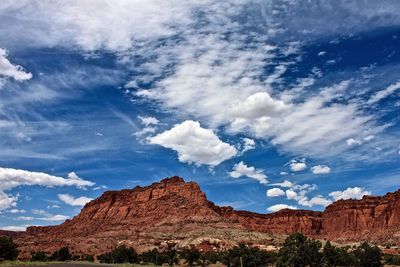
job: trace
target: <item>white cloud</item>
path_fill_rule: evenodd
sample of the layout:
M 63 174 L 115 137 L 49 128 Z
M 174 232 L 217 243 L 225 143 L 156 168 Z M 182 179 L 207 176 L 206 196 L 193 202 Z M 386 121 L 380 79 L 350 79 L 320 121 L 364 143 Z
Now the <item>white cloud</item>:
M 159 120 L 157 118 L 149 116 L 138 116 L 138 117 L 141 121 L 142 124 L 146 126 L 153 125 L 157 125 L 159 124 Z
M 367 103 L 369 104 L 373 104 L 387 97 L 395 92 L 400 89 L 400 81 L 393 84 L 392 84 L 385 89 L 380 91 L 375 94 L 369 99 Z
M 263 170 L 259 170 L 251 166 L 248 166 L 242 161 L 236 164 L 235 164 L 231 172 L 229 172 L 229 175 L 234 178 L 238 178 L 244 176 L 258 180 L 261 184 L 267 184 L 268 182 L 267 177 L 263 172 Z
M 267 196 L 270 197 L 276 197 L 285 195 L 285 193 L 282 189 L 278 188 L 272 188 L 268 190 L 267 191 Z
M 271 185 L 276 186 L 278 186 L 286 188 L 293 188 L 291 187 L 295 186 L 295 184 L 287 180 L 283 181 L 285 182 L 271 184 Z
M 363 143 L 360 141 L 360 140 L 352 138 L 350 138 L 346 140 L 347 145 L 350 146 L 355 145 L 359 145 Z
M 0 190 L 0 210 L 3 210 L 11 207 L 15 207 L 17 203 L 18 197 L 19 196 L 14 196 L 6 194 L 4 191 Z
M 7 212 L 15 214 L 20 213 L 25 213 L 26 211 L 22 209 L 21 210 L 19 209 L 12 209 Z
M 310 2 L 306 11 L 299 1 L 274 1 L 268 4 L 248 1 L 214 1 L 140 0 L 134 1 L 122 0 L 116 3 L 110 0 L 73 1 L 48 1 L 40 4 L 36 1 L 1 2 L 0 8 L 2 25 L 10 25 L 0 29 L 0 36 L 6 37 L 5 42 L 43 47 L 65 46 L 90 52 L 104 50 L 117 53 L 120 62 L 133 67 L 145 75 L 136 75 L 129 84 L 137 86 L 142 81 L 154 82 L 152 90 L 139 90 L 138 95 L 156 101 L 163 109 L 191 117 L 215 129 L 219 126 L 225 126 L 230 131 L 263 138 L 270 141 L 284 151 L 322 157 L 342 154 L 349 149 L 344 141 L 368 128 L 378 131 L 374 116 L 360 111 L 360 104 L 356 101 L 335 101 L 345 95 L 347 81 L 333 85 L 329 88 L 317 88 L 305 98 L 297 93 L 303 90 L 292 90 L 288 101 L 281 96 L 285 95 L 271 85 L 280 83 L 288 66 L 287 59 L 279 59 L 283 55 L 289 55 L 284 51 L 299 54 L 303 38 L 340 34 L 394 25 L 400 22 L 400 17 L 394 11 L 400 6 L 395 3 L 380 4 L 375 3 L 335 4 Z M 247 25 L 240 20 L 255 9 L 259 10 L 252 15 L 256 29 L 249 36 Z M 299 38 L 300 42 L 287 42 L 287 36 Z M 144 60 L 138 67 L 136 58 L 139 54 Z M 311 20 L 303 20 L 298 16 L 304 16 L 304 11 Z M 268 45 L 267 40 L 272 40 L 276 46 Z
M 45 217 L 37 218 L 38 220 L 47 221 L 64 221 L 70 218 L 69 217 L 69 216 L 62 215 L 56 214 L 58 215 L 50 215 Z
M 0 227 L 0 230 L 9 231 L 26 231 L 27 226 L 2 226 L 4 227 Z
M 305 162 L 293 161 L 290 164 L 290 168 L 292 172 L 298 172 L 306 169 L 307 167 L 306 163 Z
M 243 153 L 250 150 L 255 149 L 255 141 L 253 139 L 247 138 L 242 138 L 243 144 L 242 150 L 241 152 Z
M 58 194 L 58 198 L 63 202 L 68 205 L 73 206 L 84 206 L 84 205 L 92 200 L 94 200 L 93 199 L 82 196 L 77 198 L 75 198 L 72 196 L 68 194 Z
M 331 172 L 331 168 L 329 166 L 323 165 L 315 165 L 317 166 L 313 166 L 311 169 L 314 174 L 327 174 Z
M 360 199 L 365 195 L 371 195 L 371 191 L 367 191 L 363 188 L 357 187 L 350 188 L 350 187 L 342 191 L 335 191 L 330 193 L 329 196 L 330 196 L 336 201 L 342 199 Z
M 18 196 L 11 196 L 6 194 L 5 191 L 15 188 L 19 186 L 43 186 L 47 187 L 64 186 L 75 186 L 79 188 L 84 188 L 88 186 L 93 186 L 94 183 L 80 178 L 73 172 L 69 173 L 67 178 L 64 178 L 43 173 L 39 172 L 32 172 L 24 170 L 15 169 L 7 168 L 0 168 L 0 210 L 2 210 L 15 206 Z
M 0 48 L 0 79 L 3 75 L 3 77 L 10 77 L 17 81 L 19 81 L 28 80 L 32 78 L 32 74 L 24 71 L 22 67 L 18 65 L 13 65 L 7 58 L 7 51 L 4 49 Z
M 276 212 L 283 209 L 290 209 L 294 210 L 299 209 L 295 206 L 293 206 L 285 204 L 278 204 L 271 206 L 266 209 L 271 212 Z
M 295 191 L 292 189 L 287 189 L 289 190 L 285 190 L 287 191 L 285 192 L 288 199 L 291 200 L 296 199 L 297 195 L 296 191 Z
M 193 163 L 197 165 L 203 165 L 217 166 L 222 162 L 233 157 L 237 154 L 237 150 L 232 146 L 220 140 L 216 134 L 211 130 L 202 128 L 199 122 L 188 120 L 176 125 L 171 129 L 152 137 L 148 138 L 150 144 L 157 144 L 174 150 L 178 152 L 178 158 L 180 162 Z

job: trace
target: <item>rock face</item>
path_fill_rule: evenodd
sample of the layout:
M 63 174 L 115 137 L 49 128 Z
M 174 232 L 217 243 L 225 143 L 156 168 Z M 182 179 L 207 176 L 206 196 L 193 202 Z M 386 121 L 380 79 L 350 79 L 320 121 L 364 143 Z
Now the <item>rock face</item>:
M 64 246 L 70 247 L 74 253 L 96 255 L 107 251 L 122 243 L 133 246 L 140 252 L 160 246 L 165 242 L 173 242 L 180 246 L 192 244 L 203 246 L 211 243 L 214 249 L 223 249 L 241 242 L 264 245 L 276 245 L 280 243 L 284 234 L 300 232 L 310 236 L 335 240 L 371 240 L 383 242 L 389 240 L 399 243 L 400 237 L 400 191 L 380 197 L 365 197 L 361 200 L 353 200 L 339 201 L 327 207 L 325 212 L 286 209 L 272 214 L 260 214 L 244 211 L 236 211 L 230 207 L 220 207 L 209 201 L 195 182 L 185 182 L 182 178 L 172 177 L 145 187 L 137 187 L 131 190 L 111 191 L 105 192 L 101 197 L 86 204 L 80 214 L 58 226 L 38 227 L 29 227 L 25 233 L 15 236 L 25 257 L 29 257 L 30 251 L 39 250 L 51 252 Z
M 400 243 L 400 190 L 393 193 L 389 193 L 382 197 L 376 196 L 365 196 L 360 200 L 340 200 L 328 206 L 322 216 L 322 223 L 323 233 L 328 239 L 348 241 L 353 240 L 368 240 L 383 243 Z

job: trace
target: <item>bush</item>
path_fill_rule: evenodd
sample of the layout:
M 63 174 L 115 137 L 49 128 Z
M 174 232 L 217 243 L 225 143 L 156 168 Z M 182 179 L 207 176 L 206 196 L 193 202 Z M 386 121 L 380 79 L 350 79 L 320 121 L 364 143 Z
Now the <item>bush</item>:
M 31 261 L 36 261 L 43 262 L 48 260 L 49 259 L 46 253 L 42 251 L 38 251 L 36 252 L 32 252 L 31 255 Z
M 101 263 L 138 263 L 138 255 L 134 249 L 129 247 L 124 246 L 126 245 L 121 245 L 116 248 L 112 251 L 111 252 L 100 255 L 98 258 Z
M 194 247 L 190 247 L 192 248 L 187 248 L 182 250 L 180 253 L 180 257 L 186 261 L 189 267 L 192 267 L 196 261 L 197 262 L 200 258 L 200 252 Z
M 19 252 L 17 248 L 17 245 L 14 243 L 12 238 L 8 237 L 0 237 L 0 258 L 4 259 L 5 260 L 15 260 L 18 256 Z
M 393 265 L 400 266 L 400 255 L 385 255 L 384 260 L 385 258 L 385 264 L 389 265 Z
M 160 252 L 156 249 L 154 249 L 143 253 L 139 255 L 139 260 L 144 263 L 152 264 L 157 265 L 161 265 L 167 263 L 168 263 L 168 257 L 164 252 Z
M 68 247 L 64 247 L 56 251 L 50 256 L 50 260 L 55 261 L 68 261 L 72 259 L 72 256 L 70 252 Z
M 309 239 L 301 233 L 296 233 L 289 236 L 285 241 L 282 247 L 279 252 L 276 264 L 277 267 L 294 266 L 310 266 L 310 267 L 322 265 L 322 254 L 319 252 L 322 246 L 320 242 L 313 239 Z
M 381 251 L 378 247 L 374 246 L 370 246 L 367 242 L 363 242 L 354 252 L 354 256 L 355 255 L 358 261 L 358 266 L 363 267 L 380 267 L 384 265 L 381 263 L 382 255 Z
M 347 252 L 347 249 L 343 248 L 339 248 L 332 246 L 330 242 L 328 241 L 325 245 L 322 252 L 323 256 L 323 261 L 324 265 L 329 267 L 338 266 L 353 266 L 357 265 L 357 260 L 354 255 L 351 254 Z
M 229 250 L 222 254 L 222 262 L 229 267 L 237 267 L 242 266 L 249 267 L 264 266 L 271 263 L 275 262 L 275 254 L 270 252 L 262 251 L 256 248 L 249 247 L 244 244 L 239 244 L 239 245 Z
M 92 255 L 85 255 L 83 259 L 84 261 L 93 262 L 94 262 L 94 256 Z

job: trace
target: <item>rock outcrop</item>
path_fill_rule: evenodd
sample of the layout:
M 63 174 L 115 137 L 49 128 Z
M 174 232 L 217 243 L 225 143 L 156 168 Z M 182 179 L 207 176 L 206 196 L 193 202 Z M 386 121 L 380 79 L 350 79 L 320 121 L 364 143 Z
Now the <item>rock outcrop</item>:
M 209 201 L 196 182 L 185 182 L 182 178 L 172 177 L 145 187 L 136 187 L 130 190 L 108 191 L 98 198 L 86 204 L 80 214 L 58 226 L 38 227 L 29 227 L 25 233 L 15 237 L 26 257 L 34 250 L 42 250 L 51 252 L 63 246 L 69 246 L 76 254 L 98 254 L 109 250 L 122 243 L 134 246 L 139 252 L 161 246 L 164 242 L 174 242 L 179 246 L 212 244 L 213 249 L 224 249 L 240 242 L 262 245 L 279 245 L 285 234 L 300 232 L 313 237 L 342 241 L 365 240 L 400 243 L 400 191 L 380 197 L 365 197 L 361 200 L 341 200 L 332 204 L 323 212 L 285 209 L 271 214 L 261 214 L 244 211 L 236 211 L 231 207 L 220 207 Z

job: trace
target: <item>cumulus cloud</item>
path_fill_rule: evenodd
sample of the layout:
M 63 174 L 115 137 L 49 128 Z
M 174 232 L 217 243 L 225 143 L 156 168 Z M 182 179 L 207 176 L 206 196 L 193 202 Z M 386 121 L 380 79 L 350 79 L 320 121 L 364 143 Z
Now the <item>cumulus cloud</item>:
M 292 172 L 298 172 L 306 169 L 307 167 L 306 162 L 302 161 L 298 161 L 294 160 L 290 163 L 290 168 Z
M 267 184 L 268 182 L 267 177 L 263 172 L 263 170 L 256 169 L 256 168 L 252 166 L 248 166 L 242 161 L 236 164 L 235 164 L 231 172 L 229 172 L 229 175 L 234 178 L 238 178 L 244 176 L 258 180 L 261 184 Z
M 150 144 L 155 144 L 174 150 L 178 153 L 178 158 L 180 162 L 191 163 L 198 165 L 204 165 L 217 166 L 222 162 L 233 157 L 237 154 L 237 149 L 233 146 L 220 140 L 216 134 L 211 130 L 202 128 L 199 122 L 188 120 L 176 125 L 173 128 L 148 139 Z
M 272 188 L 268 190 L 267 191 L 267 196 L 270 197 L 276 197 L 285 195 L 285 193 L 282 189 L 278 188 Z
M 358 187 L 354 187 L 352 188 L 350 187 L 342 191 L 335 191 L 330 193 L 329 196 L 330 196 L 336 201 L 342 199 L 360 199 L 365 195 L 371 195 L 371 192 L 364 189 L 365 188 Z
M 143 125 L 147 126 L 152 125 L 157 125 L 159 124 L 159 120 L 157 118 L 150 116 L 138 116 L 138 117 Z
M 32 172 L 24 170 L 8 168 L 0 168 L 0 210 L 2 210 L 15 206 L 18 196 L 7 195 L 5 191 L 15 188 L 19 186 L 43 186 L 47 187 L 66 186 L 75 186 L 79 188 L 84 188 L 88 186 L 93 186 L 94 183 L 80 178 L 73 172 L 69 173 L 67 178 L 64 178 L 43 173 L 39 172 Z
M 83 196 L 75 198 L 72 196 L 68 194 L 58 194 L 58 198 L 63 202 L 68 205 L 73 206 L 83 206 L 87 203 L 93 200 L 93 199 L 86 197 Z
M 359 2 L 350 5 L 345 1 L 333 4 L 308 1 L 306 11 L 302 2 L 275 1 L 266 3 L 247 1 L 217 1 L 213 0 L 181 2 L 176 0 L 120 1 L 116 4 L 112 0 L 84 1 L 73 0 L 68 2 L 50 1 L 40 4 L 36 1 L 3 1 L 0 5 L 1 18 L 0 24 L 10 26 L 0 28 L 0 34 L 7 43 L 17 42 L 37 47 L 50 47 L 65 46 L 87 52 L 104 50 L 116 53 L 121 62 L 139 71 L 127 84 L 138 89 L 136 96 L 156 101 L 165 110 L 174 111 L 210 125 L 214 129 L 221 125 L 230 132 L 253 136 L 270 141 L 284 151 L 306 154 L 310 156 L 326 157 L 331 154 L 340 155 L 350 147 L 345 146 L 345 141 L 356 134 L 370 128 L 379 131 L 373 116 L 360 110 L 359 101 L 337 101 L 345 96 L 349 81 L 334 83 L 328 88 L 314 88 L 307 98 L 301 95 L 303 89 L 314 84 L 314 77 L 308 77 L 297 85 L 287 87 L 288 95 L 271 85 L 281 84 L 285 72 L 290 66 L 288 56 L 300 53 L 303 39 L 347 33 L 395 25 L 400 22 L 400 16 L 392 10 L 399 9 L 399 4 L 392 1 L 383 4 Z M 247 23 L 243 24 L 241 19 L 246 16 L 251 12 L 256 30 L 249 34 Z M 149 90 L 139 89 L 142 81 L 155 85 Z M 300 39 L 287 43 L 287 37 Z M 305 13 L 310 20 L 301 19 Z M 146 133 L 154 132 L 149 128 Z
M 283 209 L 290 209 L 294 210 L 299 209 L 295 206 L 293 206 L 285 204 L 278 204 L 271 206 L 266 209 L 271 212 L 276 212 Z
M 350 146 L 363 144 L 362 143 L 360 140 L 352 138 L 350 138 L 346 140 L 347 145 Z
M 32 78 L 32 74 L 24 71 L 22 67 L 18 65 L 13 65 L 7 58 L 7 51 L 4 49 L 0 48 L 0 78 L 3 77 L 10 77 L 17 81 L 19 81 L 28 80 Z
M 242 151 L 241 152 L 243 153 L 250 150 L 255 149 L 255 141 L 253 139 L 247 138 L 242 138 L 243 143 L 242 147 Z
M 317 165 L 312 167 L 311 168 L 312 172 L 315 174 L 327 174 L 331 172 L 331 168 L 329 166 L 323 165 Z

